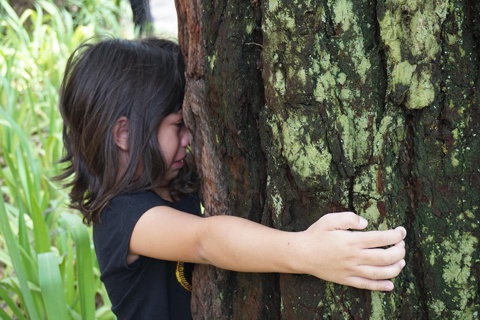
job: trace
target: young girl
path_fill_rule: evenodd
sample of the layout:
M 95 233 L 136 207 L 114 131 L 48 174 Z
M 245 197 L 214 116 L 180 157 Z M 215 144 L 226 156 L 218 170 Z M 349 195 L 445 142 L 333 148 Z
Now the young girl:
M 235 271 L 310 274 L 325 280 L 364 289 L 388 291 L 393 290 L 393 284 L 389 279 L 397 276 L 405 264 L 404 227 L 386 231 L 354 232 L 347 229 L 365 229 L 367 221 L 351 212 L 327 214 L 303 232 L 283 232 L 234 216 L 199 217 L 199 200 L 196 194 L 197 186 L 194 173 L 191 169 L 187 148 L 190 142 L 190 133 L 183 123 L 182 104 L 184 93 L 184 62 L 178 45 L 170 41 L 151 38 L 139 40 L 108 39 L 96 44 L 84 44 L 74 52 L 68 61 L 61 89 L 60 108 L 64 123 L 63 131 L 66 154 L 62 161 L 69 164 L 62 176 L 72 188 L 70 194 L 72 207 L 81 211 L 87 223 L 92 223 L 94 243 L 103 281 L 112 303 L 112 309 L 119 319 L 189 319 L 192 263 L 208 264 Z

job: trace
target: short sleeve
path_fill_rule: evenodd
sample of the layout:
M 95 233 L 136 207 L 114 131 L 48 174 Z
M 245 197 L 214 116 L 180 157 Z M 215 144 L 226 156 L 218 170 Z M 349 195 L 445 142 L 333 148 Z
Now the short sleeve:
M 108 266 L 113 264 L 117 266 L 129 267 L 126 264 L 126 258 L 128 254 L 130 241 L 133 230 L 136 224 L 142 215 L 150 209 L 163 204 L 161 198 L 150 192 L 142 192 L 131 194 L 121 195 L 112 199 L 102 213 L 100 219 L 102 221 L 94 226 L 94 241 L 97 254 L 97 259 L 102 270 L 109 270 Z
M 188 196 L 177 202 L 167 202 L 152 191 L 140 191 L 135 193 L 120 195 L 112 199 L 101 214 L 100 223 L 94 225 L 93 230 L 94 243 L 101 274 L 101 279 L 104 284 L 112 304 L 112 310 L 118 318 L 127 319 L 185 319 L 190 318 L 190 292 L 183 287 L 176 277 L 178 262 L 160 260 L 142 256 L 129 266 L 126 262 L 130 240 L 135 226 L 143 214 L 155 206 L 166 206 L 196 215 L 200 215 L 200 207 L 197 195 L 193 194 Z M 191 277 L 191 269 L 189 269 L 186 276 Z

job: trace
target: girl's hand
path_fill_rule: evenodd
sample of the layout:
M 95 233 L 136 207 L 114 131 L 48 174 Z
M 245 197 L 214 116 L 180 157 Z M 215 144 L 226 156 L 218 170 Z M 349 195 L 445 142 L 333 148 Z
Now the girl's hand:
M 392 281 L 388 280 L 397 276 L 405 265 L 405 244 L 403 240 L 406 235 L 406 231 L 402 226 L 393 230 L 361 232 L 355 231 L 349 231 L 349 229 L 361 230 L 367 226 L 367 221 L 359 216 L 351 212 L 330 213 L 324 216 L 302 233 L 303 239 L 304 256 L 307 260 L 303 262 L 307 273 L 328 281 L 351 286 L 362 289 L 386 291 L 391 291 L 394 287 Z

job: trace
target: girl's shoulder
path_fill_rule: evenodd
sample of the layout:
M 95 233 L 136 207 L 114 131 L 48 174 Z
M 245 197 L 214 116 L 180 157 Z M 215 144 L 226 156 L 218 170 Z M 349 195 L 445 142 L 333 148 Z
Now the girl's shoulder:
M 158 194 L 151 190 L 140 190 L 138 191 L 128 192 L 116 196 L 109 201 L 103 213 L 114 212 L 123 212 L 128 211 L 130 215 L 140 215 L 152 208 L 158 206 L 167 206 L 182 211 L 199 215 L 200 209 L 200 201 L 197 193 L 187 194 L 178 201 L 172 202 L 161 198 Z
M 160 197 L 153 192 L 146 190 L 142 190 L 140 191 L 128 192 L 117 195 L 110 199 L 100 214 L 100 221 L 99 225 L 104 225 L 108 224 L 110 225 L 118 223 L 123 225 L 127 221 L 136 221 L 147 211 L 152 208 L 158 206 L 165 205 Z
M 115 196 L 108 202 L 108 206 L 117 205 L 131 204 L 133 202 L 151 201 L 152 202 L 162 202 L 163 199 L 154 192 L 150 190 L 137 190 L 135 191 L 127 192 L 119 194 Z

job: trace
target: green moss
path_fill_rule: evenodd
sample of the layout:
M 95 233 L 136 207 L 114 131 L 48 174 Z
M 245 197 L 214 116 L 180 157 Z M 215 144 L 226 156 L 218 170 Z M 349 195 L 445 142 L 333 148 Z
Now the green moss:
M 341 138 L 342 149 L 347 160 L 353 161 L 354 157 L 354 147 L 355 133 L 353 129 L 353 124 L 351 124 L 351 116 L 342 114 L 337 116 L 337 122 L 340 124 L 341 128 L 337 128 L 342 135 Z
M 402 0 L 398 1 L 398 4 L 402 6 L 403 10 L 405 10 L 405 12 L 411 13 L 416 11 L 419 9 L 418 6 L 421 2 L 418 1 L 420 0 Z
M 340 72 L 337 77 L 337 81 L 339 84 L 344 85 L 346 80 L 346 76 L 347 77 L 345 73 L 341 72 Z
M 375 223 L 375 225 L 381 229 L 388 229 L 387 221 L 382 221 L 380 212 L 378 208 L 378 202 L 384 198 L 378 193 L 377 177 L 379 166 L 377 165 L 370 165 L 367 170 L 360 171 L 356 176 L 353 188 L 354 196 L 359 199 L 368 198 L 367 206 L 365 209 L 365 202 L 361 202 L 363 207 L 357 209 L 359 214 L 366 218 L 366 219 Z
M 404 31 L 401 25 L 401 13 L 398 11 L 387 10 L 384 15 L 382 19 L 379 19 L 380 31 L 381 36 L 383 41 L 389 52 L 389 58 L 390 62 L 394 65 L 398 63 L 402 60 L 401 47 L 403 44 L 401 40 L 403 36 Z
M 427 59 L 430 61 L 434 60 L 440 49 L 436 36 L 439 33 L 440 29 L 435 12 L 431 11 L 416 11 L 412 17 L 410 24 L 410 40 L 412 44 L 410 48 L 411 52 L 416 56 L 419 56 L 423 59 Z M 430 12 L 433 16 L 429 16 Z
M 333 10 L 334 16 L 334 20 L 337 25 L 341 24 L 341 27 L 343 31 L 347 31 L 349 30 L 354 18 L 353 5 L 349 0 L 338 0 L 334 2 Z
M 290 15 L 290 11 L 283 11 L 277 10 L 275 14 L 276 23 L 280 23 L 280 27 L 281 26 L 286 29 L 294 30 L 296 26 L 295 18 L 291 16 Z
M 384 303 L 384 300 L 381 298 L 385 295 L 384 294 L 379 292 L 372 292 L 371 295 L 371 305 L 372 309 L 371 310 L 370 319 L 385 319 L 389 318 L 385 315 Z
M 457 167 L 459 166 L 460 162 L 457 158 L 457 152 L 453 151 L 451 153 L 450 160 L 453 167 Z
M 348 40 L 335 42 L 338 49 L 346 53 L 352 61 L 352 65 L 355 66 L 355 71 L 360 78 L 362 82 L 366 81 L 368 75 L 371 70 L 371 64 L 364 46 L 364 36 L 359 23 L 360 18 L 358 16 L 354 11 L 352 0 L 338 0 L 333 3 L 332 9 L 335 26 L 340 30 L 341 34 L 348 38 Z
M 273 207 L 275 211 L 275 216 L 277 220 L 279 219 L 283 211 L 284 205 L 282 197 L 280 195 L 276 186 L 272 181 L 271 177 L 269 175 L 267 178 L 267 190 L 269 190 L 269 193 L 271 197 L 271 199 L 273 203 Z
M 448 1 L 427 1 L 405 0 L 394 2 L 385 2 L 385 12 L 379 20 L 381 37 L 387 49 L 388 64 L 392 71 L 391 81 L 389 85 L 390 94 L 402 94 L 407 93 L 406 106 L 411 109 L 421 109 L 431 104 L 435 98 L 435 88 L 431 81 L 432 64 L 435 64 L 441 49 L 438 40 L 440 36 L 441 28 L 448 11 Z M 453 44 L 456 40 L 453 36 L 447 36 L 448 41 Z M 417 69 L 417 65 L 422 67 Z M 400 83 L 402 87 L 397 87 Z
M 393 122 L 393 118 L 389 115 L 385 115 L 382 119 L 379 127 L 377 132 L 375 133 L 373 145 L 373 155 L 376 156 L 382 156 L 385 143 L 385 140 L 388 134 Z M 389 168 L 391 172 L 391 168 L 389 167 Z
M 460 164 L 460 162 L 458 158 L 459 154 L 460 153 L 458 149 L 455 148 L 451 150 L 450 158 L 452 166 L 454 167 L 458 167 Z M 456 128 L 452 130 L 453 142 L 454 147 L 461 138 L 462 131 L 461 131 L 457 128 Z
M 457 140 L 458 142 L 459 136 L 459 132 L 458 128 L 456 128 L 452 130 L 453 141 L 454 139 L 453 143 L 456 144 Z
M 398 84 L 406 86 L 409 86 L 412 80 L 413 73 L 414 73 L 416 69 L 416 65 L 412 65 L 407 61 L 402 61 L 394 66 L 391 76 L 391 82 L 393 87 L 394 87 Z
M 284 95 L 285 95 L 286 91 L 286 87 L 285 78 L 283 73 L 279 68 L 275 73 L 274 82 L 273 80 L 273 85 L 275 89 L 277 94 Z
M 346 88 L 342 88 L 340 92 L 340 99 L 342 99 L 344 101 L 352 101 L 354 99 L 354 95 L 352 91 L 350 89 Z
M 339 114 L 337 117 L 337 129 L 340 133 L 343 152 L 348 160 L 355 163 L 357 165 L 365 164 L 370 156 L 371 150 L 370 146 L 371 144 L 371 136 L 370 121 L 371 113 L 363 113 L 360 115 L 355 115 L 351 109 L 347 109 L 347 114 Z M 344 97 L 346 99 L 352 95 L 346 94 Z
M 279 5 L 278 0 L 269 0 L 268 3 L 268 10 L 270 11 L 274 11 L 278 9 Z
M 267 117 L 266 118 L 266 122 L 271 131 L 274 142 L 269 146 L 274 149 L 275 153 L 279 155 L 281 148 L 280 143 L 281 145 L 280 133 L 279 128 L 277 124 L 279 121 L 276 115 L 272 114 L 271 114 Z
M 372 140 L 371 133 L 375 128 L 371 128 L 370 118 L 374 116 L 373 113 L 365 112 L 360 115 L 354 118 L 355 150 L 355 164 L 359 166 L 367 163 L 371 153 L 371 149 L 370 145 Z
M 474 219 L 475 217 L 474 211 L 466 209 L 468 210 L 466 210 L 461 214 L 461 218 L 464 219 L 466 217 L 470 219 Z M 478 210 L 478 207 L 474 207 L 473 210 Z
M 439 36 L 442 24 L 447 16 L 449 3 L 446 1 L 426 1 L 408 0 L 406 1 L 388 2 L 383 17 L 379 20 L 381 36 L 390 53 L 389 59 L 393 66 L 402 61 L 402 52 L 407 50 L 416 57 L 418 61 L 430 63 L 435 62 L 437 55 L 440 51 L 440 47 L 437 40 Z
M 402 61 L 394 66 L 391 77 L 390 91 L 396 91 L 397 85 L 401 85 L 403 87 L 409 87 L 408 92 L 408 96 L 406 106 L 411 109 L 420 109 L 429 105 L 434 101 L 435 95 L 435 90 L 433 85 L 430 80 L 431 77 L 430 70 L 425 70 L 417 71 L 417 65 L 412 65 L 407 61 Z
M 356 44 L 354 53 L 358 53 L 353 55 L 354 59 L 357 73 L 359 74 L 363 82 L 365 82 L 367 78 L 367 74 L 370 70 L 371 69 L 371 65 L 370 61 L 365 55 L 364 49 L 363 42 L 360 37 L 355 43 L 357 43 Z
M 212 56 L 208 56 L 207 59 L 208 63 L 210 67 L 210 70 L 213 70 L 215 66 L 216 58 L 216 53 Z
M 420 73 L 417 73 L 412 79 L 411 85 L 409 91 L 409 95 L 406 104 L 407 107 L 411 109 L 420 109 L 425 107 L 429 105 L 434 101 L 435 95 L 435 90 L 433 85 L 430 80 L 431 75 L 429 70 L 424 70 Z
M 320 40 L 316 41 L 315 54 L 316 58 L 313 60 L 312 65 L 309 76 L 316 80 L 315 89 L 314 87 L 313 93 L 315 100 L 319 102 L 323 102 L 328 99 L 326 97 L 335 97 L 336 81 L 337 75 L 339 72 L 338 67 L 334 64 L 331 63 L 331 57 L 329 53 L 323 50 L 320 46 Z
M 325 177 L 329 176 L 332 157 L 330 153 L 322 141 L 312 141 L 310 133 L 307 129 L 310 123 L 315 123 L 315 119 L 305 117 L 307 116 L 292 114 L 282 124 L 283 155 L 287 160 L 293 171 L 302 178 L 315 179 L 316 175 Z
M 447 44 L 450 45 L 455 45 L 458 41 L 459 40 L 457 35 L 449 34 L 447 34 L 446 41 L 447 39 Z
M 446 307 L 444 302 L 440 300 L 435 299 L 430 303 L 431 307 L 431 309 L 436 313 L 434 314 L 440 315 L 442 314 Z
M 442 259 L 442 277 L 445 283 L 444 286 L 445 290 L 456 292 L 455 296 L 449 298 L 457 306 L 456 310 L 465 310 L 474 293 L 475 292 L 470 289 L 475 282 L 474 277 L 471 273 L 474 255 L 478 252 L 478 240 L 470 233 L 460 231 L 456 231 L 453 235 L 447 238 L 435 249 L 442 252 L 442 256 L 437 256 Z M 435 301 L 438 311 L 437 316 L 441 316 L 440 312 L 444 309 L 441 301 Z
M 344 299 L 342 303 L 343 308 L 339 308 L 335 303 L 330 303 L 333 301 L 337 301 L 338 297 L 336 293 L 335 284 L 328 282 L 326 285 L 326 289 L 324 292 L 324 297 L 319 301 L 318 306 L 317 304 L 318 309 L 326 309 L 321 316 L 324 319 L 332 319 L 334 314 L 336 317 L 334 318 L 345 319 L 349 319 L 350 315 L 347 310 L 351 310 L 351 301 L 348 299 Z M 315 319 L 319 319 L 319 317 L 311 317 Z
M 428 235 L 422 241 L 421 246 L 427 250 L 423 251 L 428 254 L 428 259 L 429 267 L 425 270 L 439 270 L 441 278 L 436 278 L 437 282 L 435 288 L 436 293 L 430 298 L 429 305 L 429 309 L 432 317 L 442 319 L 448 314 L 450 319 L 470 319 L 471 313 L 464 313 L 462 317 L 461 312 L 465 312 L 470 304 L 475 293 L 476 281 L 475 276 L 472 272 L 478 250 L 478 239 L 470 233 L 459 229 L 446 237 L 443 232 L 432 234 L 431 226 L 429 227 L 422 227 L 421 234 Z M 447 223 L 453 225 L 458 225 L 463 218 L 459 218 L 460 220 L 452 220 Z M 443 237 L 442 242 L 437 241 Z M 465 215 L 470 215 L 470 213 L 465 213 Z
M 460 233 L 460 231 L 456 231 L 452 239 L 447 239 L 442 242 L 442 246 L 445 252 L 443 259 L 445 263 L 443 278 L 448 286 L 464 287 L 466 284 L 470 275 L 472 256 L 474 254 L 477 247 L 478 239 L 467 233 Z
M 326 97 L 327 96 L 331 97 L 336 95 L 334 94 L 335 84 L 335 79 L 334 75 L 330 72 L 325 72 L 317 79 L 317 83 L 313 93 L 316 101 L 320 102 L 324 102 Z
M 369 221 L 376 222 L 378 222 L 380 217 L 380 213 L 377 207 L 377 201 L 372 200 L 370 201 L 369 202 L 370 206 L 363 212 L 362 216 Z
M 246 25 L 246 34 L 250 35 L 250 33 L 251 35 L 256 26 L 254 23 L 250 23 Z
M 305 70 L 301 65 L 301 63 L 296 64 L 294 63 L 290 69 L 289 67 L 289 74 L 292 75 L 293 75 L 295 81 L 300 82 L 297 84 L 301 87 L 303 87 L 305 86 L 307 82 L 307 78 Z

